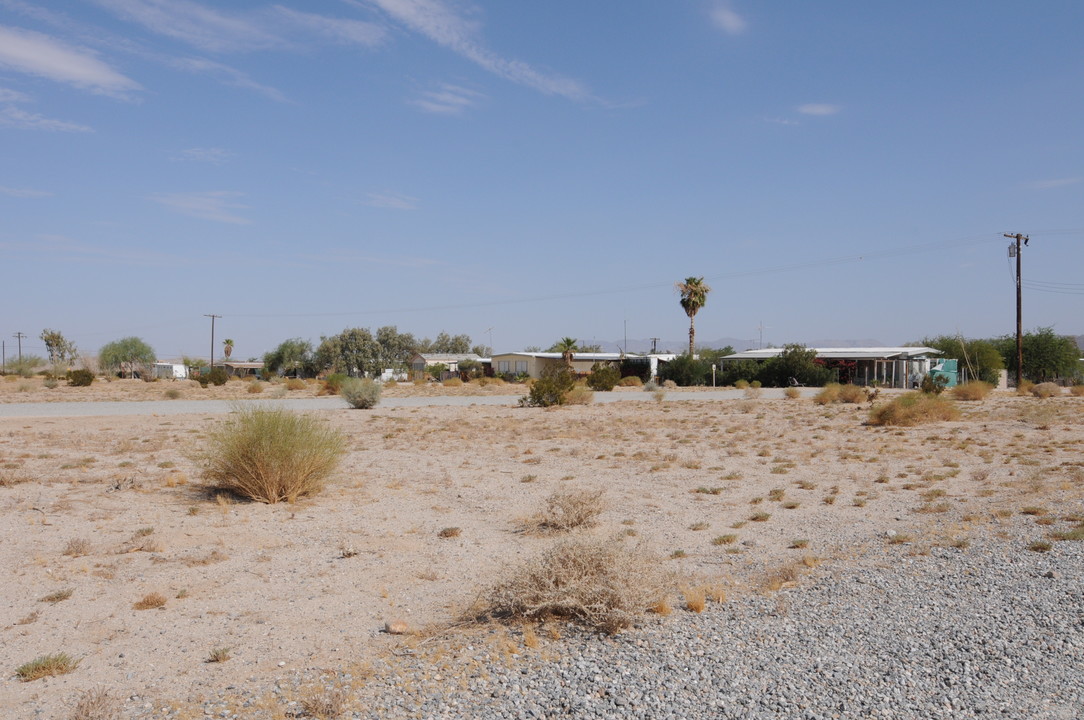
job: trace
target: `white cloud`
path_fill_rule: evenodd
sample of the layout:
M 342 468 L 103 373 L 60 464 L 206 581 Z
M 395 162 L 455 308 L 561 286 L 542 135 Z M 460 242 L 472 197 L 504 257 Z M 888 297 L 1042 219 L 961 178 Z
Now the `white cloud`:
M 798 121 L 786 118 L 775 117 L 773 118 L 765 118 L 765 121 L 770 123 L 791 126 L 799 125 L 800 123 Z
M 92 132 L 91 128 L 84 125 L 45 117 L 41 115 L 27 112 L 15 107 L 0 108 L 0 126 L 12 127 L 22 129 L 34 129 L 67 132 Z
M 286 19 L 297 25 L 302 25 L 324 36 L 341 42 L 373 47 L 381 44 L 386 36 L 386 30 L 381 26 L 371 23 L 360 21 L 327 17 L 293 10 L 282 6 L 275 6 L 276 11 Z
M 410 102 L 429 113 L 444 114 L 460 114 L 475 103 L 478 99 L 486 97 L 482 93 L 455 85 L 444 83 L 437 90 L 421 92 L 421 97 L 415 99 Z
M 1082 177 L 1068 177 L 1070 178 L 1049 179 L 1030 183 L 1029 188 L 1040 190 L 1057 188 L 1082 183 Z
M 412 210 L 417 209 L 418 203 L 418 199 L 413 197 L 394 193 L 368 193 L 363 204 L 371 207 L 392 209 L 399 210 Z
M 179 155 L 179 159 L 206 163 L 216 165 L 220 165 L 235 156 L 233 152 L 220 148 L 191 148 L 180 151 Z
M 542 72 L 523 62 L 504 58 L 483 47 L 476 39 L 477 25 L 466 20 L 457 14 L 442 0 L 367 0 L 394 19 L 442 46 L 473 62 L 489 72 L 508 80 L 551 95 L 557 95 L 575 100 L 585 100 L 591 98 L 588 89 L 579 81 Z M 358 6 L 358 0 L 347 0 Z
M 8 103 L 29 102 L 30 100 L 29 96 L 17 91 L 12 90 L 5 88 L 0 88 L 0 102 Z
M 231 201 L 231 199 L 241 196 L 241 193 L 228 191 L 211 191 L 192 193 L 162 193 L 150 196 L 152 200 L 185 215 L 202 219 L 231 224 L 245 225 L 251 222 L 238 214 L 233 211 L 247 209 L 247 206 Z
M 233 16 L 222 13 L 189 0 L 94 0 L 99 4 L 123 18 L 141 25 L 155 33 L 176 39 L 207 51 L 217 52 L 266 49 L 283 46 L 286 42 L 265 28 L 257 18 Z
M 119 73 L 100 60 L 89 50 L 73 48 L 49 36 L 36 32 L 0 26 L 0 66 L 6 66 L 15 70 L 61 82 L 98 93 L 115 96 L 123 96 L 128 92 L 141 89 L 139 84 Z
M 54 193 L 25 188 L 16 188 L 0 186 L 0 194 L 6 195 L 17 198 L 37 198 L 50 197 Z
M 208 74 L 215 77 L 225 84 L 254 91 L 278 102 L 287 102 L 286 96 L 276 88 L 264 85 L 253 80 L 245 73 L 222 63 L 202 58 L 177 58 L 169 61 L 174 67 L 192 72 Z
M 797 108 L 798 112 L 802 114 L 814 116 L 828 116 L 837 114 L 842 110 L 839 106 L 831 104 L 822 104 L 814 103 L 802 105 Z
M 710 18 L 714 24 L 725 32 L 731 35 L 738 35 L 745 32 L 748 26 L 746 20 L 733 10 L 729 2 L 718 2 L 710 9 Z

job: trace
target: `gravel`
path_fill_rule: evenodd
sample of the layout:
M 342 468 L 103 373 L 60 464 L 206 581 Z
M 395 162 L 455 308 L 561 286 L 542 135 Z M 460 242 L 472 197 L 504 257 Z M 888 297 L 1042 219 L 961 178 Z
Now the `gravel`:
M 372 678 L 322 676 L 314 670 L 281 680 L 276 692 L 310 686 L 314 682 L 351 686 L 350 718 L 710 718 L 754 720 L 780 718 L 803 720 L 985 718 L 1070 720 L 1084 717 L 1084 543 L 1058 542 L 1049 553 L 1028 552 L 1025 539 L 987 538 L 965 549 L 933 548 L 928 556 L 909 556 L 907 546 L 897 546 L 821 570 L 794 587 L 770 594 L 747 593 L 697 615 L 683 610 L 612 637 L 570 629 L 561 640 L 544 640 L 537 650 L 526 650 L 515 628 L 502 651 L 499 632 L 480 642 L 477 636 L 381 662 Z M 204 717 L 254 717 L 213 700 L 203 704 Z M 157 717 L 134 698 L 127 706 L 133 717 Z M 296 706 L 287 706 L 286 716 L 307 717 Z

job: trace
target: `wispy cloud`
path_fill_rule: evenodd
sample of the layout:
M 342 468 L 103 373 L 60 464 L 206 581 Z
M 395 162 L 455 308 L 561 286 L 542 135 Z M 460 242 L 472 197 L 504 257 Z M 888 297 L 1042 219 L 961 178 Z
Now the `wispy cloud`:
M 234 198 L 241 197 L 242 193 L 227 191 L 211 191 L 209 192 L 183 193 L 163 193 L 152 195 L 150 199 L 182 214 L 202 219 L 231 224 L 246 225 L 252 222 L 234 211 L 248 209 L 245 205 L 233 201 Z
M 841 111 L 841 107 L 833 104 L 815 103 L 810 104 L 805 104 L 798 107 L 797 111 L 802 114 L 814 116 L 829 116 L 837 114 Z
M 27 188 L 16 188 L 0 186 L 0 194 L 6 195 L 11 197 L 20 198 L 36 198 L 51 197 L 53 193 L 45 191 L 36 190 Z
M 421 96 L 410 101 L 413 104 L 427 112 L 439 114 L 460 114 L 480 99 L 486 97 L 482 93 L 460 86 L 444 83 L 436 90 L 422 92 Z
M 280 47 L 286 43 L 283 39 L 267 29 L 257 16 L 230 15 L 189 0 L 95 0 L 98 4 L 125 19 L 136 23 L 157 34 L 173 38 L 210 52 L 247 51 Z
M 773 117 L 769 118 L 764 118 L 765 122 L 782 125 L 789 126 L 793 126 L 801 124 L 798 121 L 791 119 L 779 117 Z
M 220 165 L 234 157 L 234 153 L 221 148 L 191 148 L 180 151 L 176 159 L 196 162 L 200 162 L 215 165 Z
M 187 257 L 167 254 L 148 250 L 144 247 L 134 248 L 102 247 L 88 244 L 62 235 L 50 234 L 40 234 L 27 241 L 0 242 L 0 250 L 13 255 L 47 258 L 49 262 L 106 263 L 113 265 L 166 266 L 175 267 L 179 264 L 187 264 L 192 261 Z
M 251 90 L 278 102 L 287 102 L 286 96 L 276 88 L 259 83 L 253 80 L 245 73 L 225 64 L 203 58 L 175 58 L 169 62 L 173 67 L 191 72 L 211 75 L 224 84 Z
M 0 102 L 5 103 L 10 103 L 29 102 L 30 100 L 29 96 L 17 91 L 6 88 L 0 88 Z
M 41 33 L 4 26 L 0 26 L 0 65 L 14 70 L 64 83 L 100 94 L 123 97 L 128 93 L 141 89 L 139 84 L 116 71 L 96 57 L 92 51 L 71 47 L 52 37 Z
M 729 2 L 716 2 L 710 10 L 710 17 L 713 24 L 725 32 L 731 35 L 739 35 L 743 33 L 747 30 L 748 25 L 745 19 L 734 10 Z
M 1028 187 L 1038 190 L 1050 189 L 1068 186 L 1078 184 L 1084 181 L 1081 177 L 1070 177 L 1037 181 L 1029 183 Z
M 76 123 L 45 117 L 41 115 L 27 112 L 14 106 L 0 108 L 0 126 L 7 127 L 64 132 L 92 132 L 92 128 Z
M 398 22 L 467 59 L 495 75 L 550 95 L 556 95 L 575 100 L 587 100 L 591 97 L 587 88 L 579 81 L 553 74 L 543 72 L 522 61 L 507 59 L 487 49 L 477 40 L 478 28 L 477 24 L 464 19 L 442 0 L 367 0 Z M 360 0 L 347 0 L 357 6 L 361 4 Z
M 386 29 L 377 24 L 354 20 L 335 18 L 297 11 L 281 6 L 275 6 L 276 12 L 295 26 L 303 26 L 323 36 L 341 43 L 356 44 L 373 48 L 383 43 L 387 34 Z
M 371 207 L 392 209 L 399 210 L 413 210 L 417 209 L 419 200 L 413 197 L 394 193 L 368 193 L 365 198 L 363 204 Z

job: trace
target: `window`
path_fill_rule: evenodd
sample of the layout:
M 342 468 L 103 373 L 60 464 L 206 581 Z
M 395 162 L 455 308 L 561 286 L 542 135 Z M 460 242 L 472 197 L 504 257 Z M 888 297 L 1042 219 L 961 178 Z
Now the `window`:
M 517 360 L 515 364 L 516 370 L 516 375 L 524 375 L 528 373 L 528 361 L 522 360 Z
M 510 361 L 498 361 L 498 373 L 505 374 L 510 372 Z

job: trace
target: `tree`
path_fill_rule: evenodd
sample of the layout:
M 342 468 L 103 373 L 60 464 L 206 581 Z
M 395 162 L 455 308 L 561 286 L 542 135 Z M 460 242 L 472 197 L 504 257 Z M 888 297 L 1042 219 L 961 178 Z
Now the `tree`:
M 983 381 L 997 386 L 1000 371 L 1005 368 L 1003 358 L 994 343 L 988 340 L 976 339 L 966 339 L 961 335 L 952 336 L 942 335 L 923 339 L 919 345 L 937 349 L 943 353 L 942 358 L 958 358 L 960 368 L 967 370 L 970 379 Z M 1012 345 L 1015 353 L 1015 338 Z
M 418 352 L 441 354 L 465 354 L 470 352 L 471 342 L 471 338 L 465 334 L 451 336 L 443 331 L 438 334 L 436 339 L 431 341 L 427 339 L 423 340 L 419 345 Z
M 334 337 L 321 337 L 321 343 L 316 352 L 317 363 L 322 369 L 344 373 L 352 377 L 357 377 L 372 373 L 379 375 L 381 371 L 380 364 L 381 356 L 380 347 L 367 328 L 349 328 Z
M 815 362 L 816 350 L 808 348 L 800 344 L 787 344 L 779 355 L 764 361 L 756 377 L 765 386 L 784 387 L 789 385 L 791 377 L 803 385 L 816 386 L 824 385 L 831 378 L 831 371 Z
M 1080 351 L 1073 337 L 1056 335 L 1050 326 L 1022 334 L 1023 361 L 1022 376 L 1034 382 L 1043 382 L 1061 378 L 1069 378 L 1076 377 L 1080 371 L 1079 365 Z M 1017 363 L 1015 337 L 1007 334 L 994 342 L 1011 374 L 1015 373 Z
M 470 352 L 475 354 L 481 357 L 487 358 L 492 356 L 492 348 L 487 345 L 479 344 L 471 347 Z
M 687 277 L 684 282 L 676 283 L 675 287 L 681 296 L 680 304 L 690 320 L 689 341 L 689 356 L 694 357 L 695 339 L 695 329 L 694 320 L 695 316 L 706 303 L 706 298 L 711 289 L 704 281 L 704 277 Z
M 224 355 L 227 360 L 231 355 L 234 348 L 234 339 L 224 339 L 223 342 L 223 347 Z
M 156 356 L 154 350 L 142 339 L 132 336 L 113 341 L 103 346 L 99 352 L 99 364 L 103 372 L 116 374 L 126 370 L 129 377 L 133 377 L 137 371 L 143 370 L 156 362 Z
M 560 352 L 567 368 L 571 370 L 573 366 L 573 359 L 574 353 L 578 350 L 576 338 L 565 337 L 555 342 L 548 352 Z
M 411 358 L 418 350 L 419 343 L 411 333 L 399 333 L 396 326 L 384 326 L 377 330 L 375 340 L 379 348 L 379 362 L 380 370 L 387 368 L 403 369 L 407 367 Z
M 263 360 L 266 372 L 294 376 L 315 374 L 313 350 L 311 342 L 298 338 L 284 340 L 276 349 L 263 355 Z
M 64 337 L 61 332 L 49 329 L 44 329 L 39 338 L 44 342 L 51 363 L 55 366 L 65 366 L 65 369 L 76 356 L 77 352 L 75 344 Z

